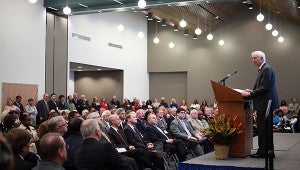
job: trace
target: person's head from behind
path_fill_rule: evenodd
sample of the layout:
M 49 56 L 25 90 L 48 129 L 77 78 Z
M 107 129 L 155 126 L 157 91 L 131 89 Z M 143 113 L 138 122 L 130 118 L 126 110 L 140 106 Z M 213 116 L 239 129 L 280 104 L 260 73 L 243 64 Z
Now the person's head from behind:
M 13 115 L 9 114 L 8 114 L 4 117 L 3 122 L 3 123 L 6 127 L 6 129 L 7 127 L 9 131 L 12 127 L 13 128 L 15 121 L 15 119 Z
M 84 120 L 81 118 L 77 118 L 79 119 L 76 119 L 71 122 L 70 123 L 68 127 L 68 131 L 71 133 L 75 133 L 77 134 L 80 133 L 78 134 L 82 133 L 80 131 L 81 124 L 82 124 Z
M 25 130 L 23 129 L 22 129 L 17 128 L 13 129 L 6 134 L 6 138 L 8 142 L 11 146 L 12 150 L 15 155 L 21 155 L 22 157 L 26 156 L 29 152 L 31 138 L 31 134 Z
M 3 136 L 1 132 L 0 133 L 0 165 L 1 169 L 8 170 L 12 170 L 13 168 L 13 153 L 10 146 L 7 142 Z
M 40 155 L 43 161 L 52 161 L 56 163 L 61 165 L 65 160 L 66 162 L 67 156 L 66 145 L 63 138 L 62 138 L 61 134 L 57 133 L 46 133 L 41 139 L 39 143 L 40 147 Z
M 252 59 L 252 63 L 253 62 L 255 66 L 259 67 L 262 63 L 266 62 L 265 54 L 261 51 L 254 51 L 254 53 L 253 51 L 251 55 Z
M 93 138 L 97 140 L 100 140 L 101 136 L 101 132 L 100 127 L 97 121 L 98 120 L 93 119 L 89 119 L 87 120 L 86 120 L 81 124 L 80 131 L 84 139 L 89 138 Z

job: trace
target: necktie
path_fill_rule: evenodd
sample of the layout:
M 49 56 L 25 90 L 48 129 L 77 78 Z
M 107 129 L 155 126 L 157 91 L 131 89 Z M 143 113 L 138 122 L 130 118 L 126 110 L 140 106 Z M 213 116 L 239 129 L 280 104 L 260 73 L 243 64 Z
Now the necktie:
M 120 129 L 118 129 L 117 132 L 122 141 L 125 145 L 128 145 L 125 139 L 124 138 L 122 133 Z
M 168 141 L 169 139 L 165 134 L 159 127 L 155 126 L 158 131 L 164 135 L 167 139 Z
M 179 120 L 180 123 L 183 128 L 186 132 L 188 136 L 192 136 L 188 129 L 187 128 L 186 124 L 183 122 L 185 121 Z
M 140 142 L 144 144 L 143 139 L 142 141 L 142 137 L 138 130 L 134 127 L 134 130 L 137 135 Z
M 101 132 L 101 134 L 105 139 L 107 142 L 111 143 L 110 139 L 108 137 L 105 133 Z

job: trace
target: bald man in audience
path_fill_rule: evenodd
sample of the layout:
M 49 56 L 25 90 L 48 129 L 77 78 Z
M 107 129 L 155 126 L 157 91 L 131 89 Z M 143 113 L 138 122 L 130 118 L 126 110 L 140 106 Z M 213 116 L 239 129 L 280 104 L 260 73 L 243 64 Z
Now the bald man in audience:
M 40 153 L 42 160 L 42 162 L 36 167 L 32 169 L 34 170 L 64 170 L 63 166 L 62 165 L 67 159 L 66 143 L 65 142 L 60 133 L 49 133 L 45 135 L 44 135 L 40 141 Z
M 78 170 L 85 169 L 113 169 L 128 170 L 139 169 L 134 167 L 129 163 L 128 159 L 124 159 L 117 151 L 112 144 L 105 141 L 101 141 L 101 131 L 99 125 L 97 121 L 93 119 L 88 119 L 83 122 L 80 129 L 82 135 L 84 139 L 82 146 L 78 150 L 75 155 L 75 165 Z

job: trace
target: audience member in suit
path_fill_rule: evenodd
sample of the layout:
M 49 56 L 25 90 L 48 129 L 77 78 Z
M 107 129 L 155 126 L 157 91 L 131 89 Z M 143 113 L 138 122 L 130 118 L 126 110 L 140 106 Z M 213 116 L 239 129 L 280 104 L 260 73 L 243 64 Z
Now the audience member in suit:
M 110 108 L 112 108 L 113 110 L 113 108 L 117 109 L 121 107 L 120 102 L 117 98 L 116 94 L 115 96 L 114 94 L 110 103 Z
M 32 169 L 35 170 L 64 170 L 63 166 L 62 165 L 67 159 L 67 155 L 66 144 L 64 140 L 61 135 L 62 134 L 56 133 L 48 133 L 42 137 L 39 144 L 40 146 L 40 153 L 42 160 L 42 161 L 39 165 Z
M 84 138 L 82 146 L 78 149 L 75 155 L 75 165 L 77 169 L 101 169 L 105 170 L 112 169 L 132 170 L 134 169 L 130 164 L 128 160 L 123 158 L 117 151 L 112 144 L 104 141 L 100 141 L 101 135 L 101 131 L 97 121 L 93 119 L 89 119 L 84 121 L 81 126 L 80 130 L 83 137 Z
M 12 150 L 6 139 L 4 137 L 2 133 L 0 131 L 0 154 L 1 152 L 0 157 L 0 165 L 1 169 L 6 170 L 12 170 L 14 165 L 14 155 Z
M 126 112 L 124 108 L 120 108 L 118 109 L 117 109 L 115 113 L 119 116 L 120 120 L 120 124 L 119 129 L 120 129 L 124 130 L 125 124 L 126 126 L 125 120 L 126 116 Z
M 38 114 L 36 118 L 36 124 L 39 125 L 43 122 L 47 120 L 48 118 L 49 109 L 48 104 L 49 96 L 46 92 L 43 96 L 43 99 L 38 101 L 37 106 L 37 110 Z
M 157 120 L 157 126 L 161 129 L 162 129 L 164 133 L 168 135 L 168 137 L 170 137 L 172 136 L 168 133 L 167 128 L 167 124 L 166 120 L 164 116 L 164 110 L 162 108 L 158 108 L 156 112 Z
M 55 99 L 56 101 L 56 93 L 55 95 L 54 93 L 50 95 L 50 100 L 48 102 L 48 106 L 49 110 L 56 110 L 54 111 L 58 112 L 58 108 Z
M 151 161 L 149 158 L 149 153 L 148 153 L 142 149 L 138 148 L 136 148 L 132 145 L 129 144 L 123 131 L 124 130 L 119 129 L 120 124 L 120 120 L 118 115 L 112 115 L 109 117 L 109 121 L 111 125 L 111 126 L 108 132 L 108 135 L 111 141 L 115 148 L 125 148 L 126 150 L 126 152 L 122 152 L 121 154 L 131 157 L 135 159 L 138 165 L 139 169 L 144 169 L 147 167 L 152 167 Z
M 137 122 L 136 127 L 141 134 L 143 135 L 145 134 L 145 130 L 147 125 L 147 123 L 145 119 L 145 111 L 142 109 L 138 109 L 136 112 L 137 118 Z
M 169 108 L 169 106 L 167 102 L 166 102 L 164 97 L 161 97 L 160 106 L 164 106 L 165 108 Z
M 176 117 L 176 113 L 177 109 L 175 108 L 171 108 L 170 111 L 170 115 L 166 120 L 167 126 L 167 130 L 170 131 L 170 127 L 171 123 Z
M 81 112 L 85 109 L 89 110 L 90 108 L 89 101 L 87 100 L 85 95 L 81 95 L 81 98 L 79 99 L 77 105 L 78 103 L 77 111 L 78 109 L 79 113 L 83 113 Z
M 124 129 L 124 132 L 126 137 L 129 144 L 134 146 L 135 148 L 139 148 L 150 151 L 154 149 L 155 147 L 159 148 L 161 146 L 161 142 L 156 144 L 159 146 L 156 146 L 152 143 L 144 141 L 142 134 L 140 134 L 140 133 L 135 126 L 137 122 L 136 113 L 133 111 L 132 111 L 126 115 L 126 120 L 127 124 Z M 151 159 L 156 167 L 162 169 L 164 169 L 163 162 L 163 160 L 157 155 L 153 154 L 153 156 Z M 163 155 L 163 152 L 155 152 L 159 154 L 162 153 Z
M 243 96 L 249 97 L 249 98 L 253 99 L 254 110 L 257 111 L 257 121 L 258 145 L 259 147 L 257 153 L 251 156 L 255 158 L 259 158 L 266 157 L 268 151 L 274 150 L 273 135 L 273 127 L 272 122 L 273 114 L 272 114 L 275 109 L 279 108 L 278 98 L 277 94 L 275 78 L 275 74 L 271 66 L 266 63 L 266 59 L 265 54 L 261 51 L 254 51 L 251 55 L 252 61 L 257 68 L 258 66 L 258 76 L 255 83 L 253 90 L 247 89 L 243 92 Z M 266 115 L 267 106 L 269 100 L 272 100 L 271 106 L 267 118 Z
M 73 95 L 72 102 L 73 102 L 75 106 L 77 111 L 79 111 L 80 115 L 81 113 L 82 112 L 77 109 L 79 108 L 78 101 L 79 101 L 77 93 L 73 93 Z
M 48 122 L 48 128 L 49 132 L 53 132 L 60 133 L 62 137 L 67 131 L 67 129 L 68 125 L 66 121 L 63 116 L 54 116 L 56 117 L 52 117 Z
M 74 158 L 76 152 L 82 144 L 83 139 L 81 134 L 80 131 L 80 127 L 82 123 L 84 120 L 80 118 L 76 119 L 71 122 L 70 123 L 68 127 L 69 137 L 65 140 L 67 147 L 67 160 L 64 162 L 63 167 L 67 170 L 74 170 L 75 168 Z
M 67 106 L 66 100 L 64 95 L 59 95 L 59 101 L 57 103 L 58 110 L 64 110 L 68 109 Z
M 172 121 L 170 126 L 170 130 L 176 139 L 181 139 L 185 142 L 186 146 L 192 149 L 194 153 L 195 156 L 200 156 L 204 154 L 204 152 L 201 147 L 198 141 L 202 139 L 201 136 L 197 135 L 191 126 L 191 125 L 185 118 L 185 110 L 181 108 L 180 107 L 177 111 L 177 117 Z
M 17 94 L 16 99 L 14 103 L 14 105 L 18 107 L 19 108 L 21 112 L 19 113 L 23 113 L 24 112 L 24 108 L 21 102 L 22 100 L 22 98 L 19 94 L 18 96 Z
M 24 170 L 31 170 L 34 166 L 33 164 L 23 159 L 29 152 L 29 146 L 31 138 L 31 134 L 25 130 L 24 129 L 20 129 L 16 128 L 14 129 L 12 129 L 6 136 L 6 138 L 9 144 L 10 144 L 15 157 L 14 165 L 14 169 L 17 170 L 21 169 Z
M 162 142 L 163 144 L 163 151 L 167 152 L 168 153 L 174 154 L 175 153 L 178 157 L 180 162 L 181 161 L 185 161 L 186 159 L 186 150 L 184 142 L 180 139 L 172 139 L 167 136 L 157 125 L 157 120 L 156 115 L 152 114 L 149 114 L 147 118 L 148 124 L 145 131 L 148 138 L 152 143 Z
M 101 128 L 102 132 L 106 133 L 107 135 L 110 128 L 109 117 L 110 115 L 111 117 L 111 111 L 109 110 L 105 110 L 101 115 L 101 116 L 103 120 L 103 122 L 100 128 Z

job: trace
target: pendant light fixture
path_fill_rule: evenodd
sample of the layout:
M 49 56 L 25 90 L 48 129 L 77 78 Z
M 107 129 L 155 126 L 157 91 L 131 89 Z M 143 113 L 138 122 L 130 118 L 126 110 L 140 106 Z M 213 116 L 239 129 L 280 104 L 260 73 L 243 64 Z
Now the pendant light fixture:
M 145 8 L 146 6 L 146 1 L 144 0 L 139 0 L 138 3 L 138 7 L 141 8 Z
M 270 31 L 272 28 L 273 27 L 271 23 L 270 22 L 270 12 L 268 8 L 268 22 L 265 26 L 266 30 Z
M 264 16 L 261 12 L 261 0 L 260 1 L 260 12 L 257 16 L 256 19 L 260 22 L 262 22 L 264 20 Z
M 36 0 L 29 0 L 30 3 L 36 3 L 38 1 Z
M 179 24 L 181 26 L 179 27 L 185 28 L 187 26 L 187 22 L 183 19 L 182 19 Z
M 160 40 L 157 35 L 157 22 L 155 23 L 156 25 L 156 35 L 154 39 L 153 40 L 154 43 L 157 44 L 161 41 Z
M 71 9 L 68 5 L 68 0 L 67 0 L 67 4 L 66 5 L 63 9 L 63 13 L 67 15 L 71 14 Z

